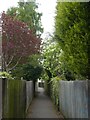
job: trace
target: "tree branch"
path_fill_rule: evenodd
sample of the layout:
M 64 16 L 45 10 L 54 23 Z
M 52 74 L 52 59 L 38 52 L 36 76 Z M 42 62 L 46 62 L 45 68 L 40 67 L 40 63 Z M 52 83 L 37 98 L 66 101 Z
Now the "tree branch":
M 18 64 L 22 57 L 22 55 L 16 63 L 15 66 L 14 66 L 8 70 L 8 72 L 14 69 L 15 69 L 15 68 Z
M 6 66 L 7 67 L 11 64 L 14 57 L 14 54 L 11 58 L 11 60 L 9 62 Z

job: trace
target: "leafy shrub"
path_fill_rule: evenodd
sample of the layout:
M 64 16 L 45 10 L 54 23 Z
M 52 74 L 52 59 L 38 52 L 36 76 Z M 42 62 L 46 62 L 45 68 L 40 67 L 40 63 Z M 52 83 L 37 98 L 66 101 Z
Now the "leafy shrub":
M 24 79 L 29 81 L 30 80 L 37 80 L 40 76 L 42 72 L 42 67 L 40 66 L 34 66 L 30 64 L 25 64 L 23 67 L 23 76 L 22 76 Z
M 0 78 L 2 78 L 13 79 L 11 75 L 9 73 L 5 72 L 0 72 Z
M 60 78 L 59 77 L 55 77 L 51 79 L 51 97 L 57 107 L 59 107 L 59 82 Z

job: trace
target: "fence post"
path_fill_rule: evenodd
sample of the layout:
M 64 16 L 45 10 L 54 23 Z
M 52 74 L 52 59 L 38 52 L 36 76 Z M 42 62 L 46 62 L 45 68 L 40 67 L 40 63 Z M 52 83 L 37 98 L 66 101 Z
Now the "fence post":
M 0 120 L 2 119 L 2 79 L 0 77 Z

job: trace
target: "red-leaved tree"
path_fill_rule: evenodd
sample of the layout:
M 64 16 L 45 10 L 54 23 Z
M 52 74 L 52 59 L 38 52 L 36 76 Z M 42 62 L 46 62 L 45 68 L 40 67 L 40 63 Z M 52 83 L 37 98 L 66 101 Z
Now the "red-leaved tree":
M 1 19 L 2 21 L 2 67 L 5 72 L 5 70 L 8 71 L 12 70 L 20 63 L 21 63 L 25 62 L 25 58 L 26 58 L 31 55 L 34 54 L 39 53 L 40 51 L 41 39 L 36 36 L 32 34 L 32 30 L 29 29 L 26 23 L 24 23 L 20 21 L 14 19 L 10 16 L 6 15 L 3 11 Z

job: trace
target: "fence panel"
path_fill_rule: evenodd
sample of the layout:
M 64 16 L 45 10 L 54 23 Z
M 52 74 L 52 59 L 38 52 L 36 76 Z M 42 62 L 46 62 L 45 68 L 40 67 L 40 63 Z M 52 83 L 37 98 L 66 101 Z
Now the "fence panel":
M 2 79 L 0 79 L 0 120 L 1 120 L 2 116 Z
M 11 80 L 3 79 L 3 118 L 25 118 L 26 113 L 30 103 L 31 103 L 33 96 L 33 83 L 32 81 L 18 80 Z
M 88 81 L 60 81 L 59 94 L 60 109 L 67 119 L 68 118 L 88 118 Z

